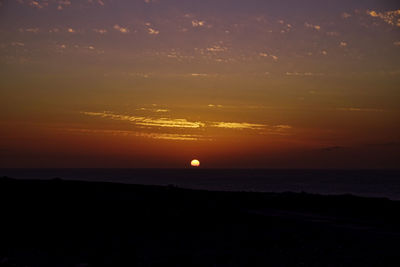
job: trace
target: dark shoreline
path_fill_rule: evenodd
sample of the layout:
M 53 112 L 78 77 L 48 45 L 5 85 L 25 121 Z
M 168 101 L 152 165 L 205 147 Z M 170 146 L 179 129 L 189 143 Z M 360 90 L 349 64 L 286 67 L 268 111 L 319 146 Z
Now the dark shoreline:
M 0 245 L 0 266 L 241 266 L 399 266 L 398 249 L 400 242 L 400 202 L 382 198 L 371 198 L 348 195 L 334 195 L 330 196 L 302 193 L 289 193 L 220 192 L 183 189 L 172 186 L 156 186 L 95 182 L 65 181 L 60 179 L 46 180 L 16 180 L 8 178 L 0 178 L 0 199 L 2 214 Z

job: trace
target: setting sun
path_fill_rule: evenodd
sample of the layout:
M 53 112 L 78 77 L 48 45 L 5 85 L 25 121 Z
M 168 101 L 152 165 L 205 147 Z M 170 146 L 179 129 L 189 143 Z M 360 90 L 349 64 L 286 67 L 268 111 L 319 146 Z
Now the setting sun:
M 200 165 L 200 161 L 196 159 L 193 159 L 191 162 L 191 166 L 194 167 L 199 167 Z

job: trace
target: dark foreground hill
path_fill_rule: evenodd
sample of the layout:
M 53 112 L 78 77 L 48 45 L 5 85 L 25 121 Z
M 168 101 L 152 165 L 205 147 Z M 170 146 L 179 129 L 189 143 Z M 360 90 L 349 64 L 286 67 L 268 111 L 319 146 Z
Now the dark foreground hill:
M 400 246 L 400 202 L 383 199 L 364 198 L 347 195 L 339 196 L 325 196 L 300 193 L 278 193 L 213 192 L 182 189 L 171 186 L 167 187 L 53 180 L 49 181 L 31 180 L 16 180 L 5 178 L 0 180 L 0 266 L 7 266 L 400 266 L 399 250 Z

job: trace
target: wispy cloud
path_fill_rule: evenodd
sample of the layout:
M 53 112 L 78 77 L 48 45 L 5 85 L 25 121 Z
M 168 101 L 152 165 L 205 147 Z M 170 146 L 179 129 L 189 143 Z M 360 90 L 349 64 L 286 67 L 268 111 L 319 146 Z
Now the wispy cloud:
M 106 34 L 107 32 L 107 30 L 105 29 L 93 29 L 94 32 L 101 34 Z
M 228 50 L 228 48 L 224 46 L 218 45 L 215 45 L 211 47 L 208 47 L 206 50 L 210 52 L 223 52 Z
M 170 111 L 169 109 L 157 108 L 148 108 L 143 107 L 136 109 L 139 111 L 148 111 L 158 113 L 166 113 Z
M 251 130 L 262 129 L 264 128 L 268 125 L 260 124 L 249 123 L 227 122 L 214 122 L 210 125 L 213 127 L 221 128 L 234 129 L 253 129 Z
M 267 57 L 272 58 L 273 61 L 276 62 L 277 62 L 279 58 L 278 57 L 278 56 L 270 54 L 269 54 L 266 52 L 260 52 L 259 55 L 260 57 L 269 58 Z
M 389 11 L 383 12 L 378 12 L 374 10 L 367 10 L 367 14 L 372 17 L 381 19 L 382 20 L 388 24 L 394 26 L 400 27 L 400 9 L 398 10 Z
M 72 132 L 82 134 L 100 134 L 118 136 L 128 136 L 141 137 L 155 139 L 163 140 L 184 141 L 189 141 L 208 140 L 212 140 L 201 135 L 187 134 L 160 133 L 151 133 L 131 131 L 117 130 L 90 129 L 74 128 L 68 128 L 62 130 L 65 131 Z
M 385 110 L 381 109 L 365 108 L 349 107 L 345 107 L 347 108 L 337 108 L 336 110 L 340 111 L 355 112 L 382 112 Z
M 137 126 L 142 128 L 145 127 L 150 129 L 153 128 L 190 129 L 215 128 L 229 130 L 245 130 L 254 131 L 259 134 L 270 134 L 287 135 L 292 128 L 290 125 L 281 124 L 279 125 L 270 125 L 258 123 L 224 121 L 190 121 L 186 119 L 166 118 L 162 117 L 158 118 L 143 116 L 122 115 L 109 112 L 80 112 L 83 114 L 88 116 L 105 118 L 113 120 L 126 121 L 132 123 Z M 157 113 L 167 112 L 167 110 L 160 109 L 150 110 Z M 221 105 L 213 105 L 211 104 L 207 107 L 224 107 Z M 137 111 L 149 111 L 149 108 L 141 108 Z M 172 136 L 166 135 L 166 138 L 171 139 Z M 192 135 L 192 137 L 186 136 L 186 138 L 194 138 Z
M 66 7 L 67 7 L 71 5 L 71 2 L 68 0 L 62 0 L 58 1 L 58 5 L 57 8 L 59 10 L 63 10 L 65 6 Z
M 125 34 L 128 33 L 129 33 L 129 29 L 127 27 L 123 27 L 117 24 L 116 23 L 113 27 L 114 29 L 120 32 Z
M 316 25 L 305 22 L 304 25 L 306 28 L 311 28 L 318 31 L 321 30 L 321 26 L 320 25 Z
M 149 34 L 152 35 L 157 35 L 161 32 L 160 31 L 149 27 L 148 29 L 147 29 Z
M 206 21 L 205 23 L 205 21 L 197 20 L 192 20 L 192 22 L 191 22 L 193 27 L 201 27 L 205 26 Z
M 351 17 L 352 17 L 352 15 L 346 12 L 345 12 L 344 13 L 343 12 L 341 16 L 343 19 L 347 19 Z
M 344 149 L 346 147 L 340 146 L 329 146 L 331 147 L 327 147 L 321 148 L 322 151 L 327 152 L 331 152 Z
M 42 3 L 38 1 L 33 0 L 29 0 L 28 3 L 31 6 L 35 8 L 41 9 L 42 8 L 48 5 L 48 3 L 46 2 Z
M 128 121 L 137 125 L 141 126 L 156 127 L 179 128 L 197 128 L 204 127 L 206 123 L 200 122 L 194 122 L 183 119 L 158 118 L 154 118 L 138 116 L 124 115 L 116 114 L 109 112 L 82 112 L 84 115 L 101 117 L 110 119 L 115 120 Z
M 285 75 L 288 76 L 322 76 L 325 74 L 321 73 L 317 73 L 307 72 L 302 73 L 298 72 L 286 72 Z
M 23 29 L 25 28 L 21 28 L 20 27 L 19 32 L 26 32 L 33 33 L 37 33 L 39 32 L 39 28 L 35 27 L 37 28 L 27 28 Z
M 25 46 L 25 44 L 21 42 L 12 42 L 11 45 L 15 47 L 19 47 L 17 46 L 21 47 Z

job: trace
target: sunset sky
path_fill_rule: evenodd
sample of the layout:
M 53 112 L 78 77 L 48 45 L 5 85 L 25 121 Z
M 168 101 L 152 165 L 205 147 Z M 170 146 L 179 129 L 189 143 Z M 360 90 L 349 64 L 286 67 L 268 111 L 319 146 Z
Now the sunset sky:
M 305 0 L 201 0 L 0 0 L 0 167 L 88 167 L 187 168 L 193 158 L 199 158 L 202 168 L 399 168 L 400 156 L 400 2 L 383 0 Z

